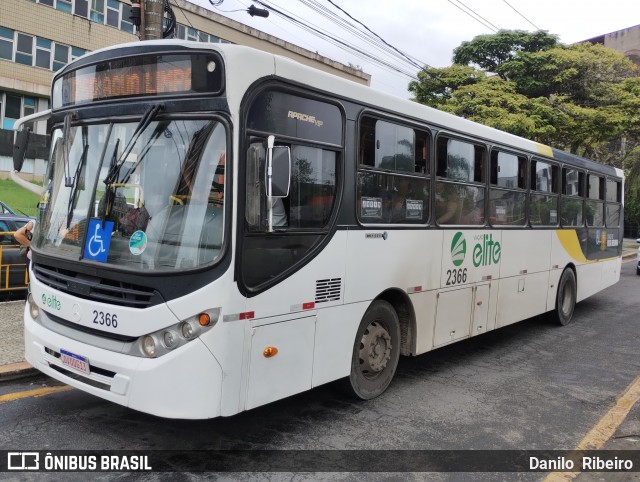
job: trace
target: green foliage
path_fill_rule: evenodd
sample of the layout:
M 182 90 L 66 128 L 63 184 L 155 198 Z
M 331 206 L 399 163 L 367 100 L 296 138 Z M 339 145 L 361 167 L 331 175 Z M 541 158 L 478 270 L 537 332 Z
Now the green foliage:
M 468 66 L 456 65 L 441 69 L 425 69 L 418 73 L 419 81 L 412 82 L 408 87 L 417 101 L 493 127 L 599 161 L 620 167 L 627 152 L 640 145 L 640 73 L 635 65 L 621 54 L 600 45 L 582 44 L 568 46 L 560 45 L 556 36 L 541 32 L 503 31 L 493 35 L 482 35 L 462 44 L 455 50 L 454 61 L 478 65 L 487 70 L 497 72 L 500 77 L 492 76 Z
M 438 108 L 444 106 L 451 98 L 453 92 L 462 87 L 472 85 L 482 81 L 485 77 L 485 73 L 477 70 L 471 67 L 459 65 L 452 65 L 454 66 L 443 68 L 426 68 L 418 72 L 419 81 L 412 81 L 409 85 L 409 90 L 414 92 L 414 100 L 423 104 Z
M 617 104 L 619 100 L 611 88 L 625 79 L 639 75 L 633 63 L 622 54 L 603 46 L 584 43 L 570 46 L 559 46 L 555 48 L 536 52 L 522 52 L 514 59 L 500 65 L 498 71 L 511 81 L 515 82 L 518 92 L 529 97 L 539 97 L 564 96 L 568 101 L 585 106 Z
M 464 42 L 454 50 L 453 63 L 463 65 L 474 64 L 487 71 L 497 73 L 502 77 L 499 67 L 506 62 L 513 61 L 521 52 L 536 52 L 545 50 L 555 47 L 558 43 L 558 37 L 543 31 L 538 31 L 532 33 L 520 30 L 500 30 L 497 34 L 476 36 L 473 40 Z
M 19 186 L 11 180 L 0 180 L 0 199 L 18 214 L 23 213 L 32 216 L 36 216 L 38 212 L 37 205 L 39 201 L 39 197 L 31 192 L 26 190 Z
M 632 226 L 635 230 L 638 236 L 640 236 L 640 147 L 636 147 L 629 154 L 625 160 L 625 195 L 624 218 L 625 225 Z

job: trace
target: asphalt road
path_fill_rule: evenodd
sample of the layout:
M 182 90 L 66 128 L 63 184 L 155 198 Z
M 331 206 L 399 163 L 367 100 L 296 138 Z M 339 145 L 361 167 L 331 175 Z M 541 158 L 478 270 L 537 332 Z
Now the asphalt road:
M 620 283 L 577 305 L 572 324 L 559 328 L 538 317 L 413 358 L 402 358 L 394 382 L 381 397 L 367 402 L 349 400 L 331 384 L 239 415 L 206 421 L 176 421 L 152 417 L 107 402 L 75 389 L 0 403 L 0 447 L 4 449 L 143 450 L 296 449 L 398 450 L 498 449 L 569 450 L 575 448 L 640 373 L 640 276 L 636 276 L 634 263 L 624 263 Z M 376 473 L 365 476 L 372 480 L 544 480 L 545 473 L 472 474 L 468 473 L 394 474 Z M 363 480 L 363 474 L 343 473 L 302 473 L 292 474 L 223 474 L 224 480 L 309 480 Z M 53 385 L 46 378 L 41 378 L 0 384 L 0 396 Z M 199 480 L 203 474 L 179 475 L 145 475 L 141 480 Z M 91 479 L 114 480 L 138 480 L 138 475 L 92 474 Z M 640 449 L 638 438 L 620 441 L 616 448 Z M 638 406 L 625 426 L 638 427 Z M 86 474 L 66 474 L 64 479 L 85 480 Z M 593 475 L 583 480 L 605 480 Z M 59 480 L 50 475 L 44 480 Z

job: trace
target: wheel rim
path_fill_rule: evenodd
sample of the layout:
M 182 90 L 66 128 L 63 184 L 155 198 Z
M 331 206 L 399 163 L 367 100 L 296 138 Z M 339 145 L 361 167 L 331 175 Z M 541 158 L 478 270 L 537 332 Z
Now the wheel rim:
M 374 320 L 365 330 L 361 339 L 359 355 L 361 373 L 368 378 L 372 378 L 376 376 L 386 368 L 391 356 L 392 347 L 391 338 L 387 330 L 378 322 Z

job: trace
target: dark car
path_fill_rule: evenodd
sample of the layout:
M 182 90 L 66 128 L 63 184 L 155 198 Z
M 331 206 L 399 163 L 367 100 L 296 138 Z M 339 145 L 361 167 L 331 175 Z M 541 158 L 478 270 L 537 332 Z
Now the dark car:
M 26 279 L 25 266 L 26 268 L 25 258 L 20 255 L 19 250 L 19 245 L 15 240 L 12 233 L 19 229 L 33 218 L 26 216 L 11 214 L 0 214 L 0 294 L 16 290 L 26 289 Z

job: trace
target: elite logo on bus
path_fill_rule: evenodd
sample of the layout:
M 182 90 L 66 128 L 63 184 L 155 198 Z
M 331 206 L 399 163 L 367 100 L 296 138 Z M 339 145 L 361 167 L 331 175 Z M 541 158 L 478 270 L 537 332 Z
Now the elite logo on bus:
M 483 234 L 485 235 L 480 235 L 475 238 L 479 242 L 474 246 L 472 260 L 475 267 L 491 265 L 499 263 L 501 255 L 501 247 L 500 243 L 496 241 L 494 242 L 492 238 L 492 234 Z
M 451 256 L 454 266 L 459 267 L 464 261 L 466 253 L 466 240 L 461 232 L 457 232 L 454 236 L 451 243 Z

